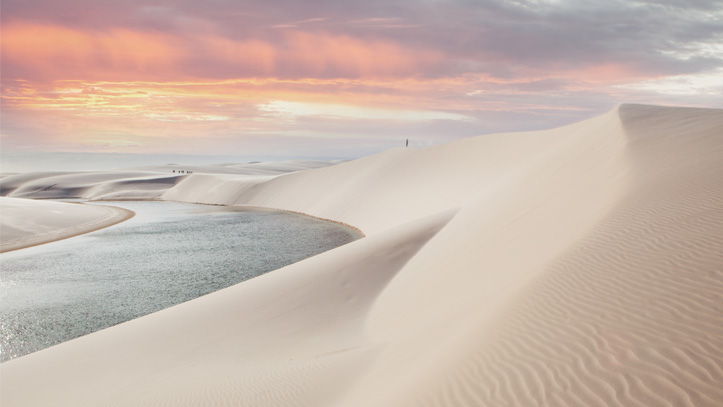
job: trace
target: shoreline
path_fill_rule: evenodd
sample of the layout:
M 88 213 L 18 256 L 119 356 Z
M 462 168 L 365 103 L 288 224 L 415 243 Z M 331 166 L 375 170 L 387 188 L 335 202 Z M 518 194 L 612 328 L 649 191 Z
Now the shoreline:
M 108 209 L 116 213 L 110 217 L 96 221 L 32 237 L 19 239 L 12 241 L 0 243 L 0 254 L 63 240 L 100 230 L 113 226 L 126 221 L 134 217 L 136 212 L 122 208 L 112 206 L 100 205 L 94 205 L 94 206 Z M 349 224 L 331 219 L 323 218 L 302 212 L 270 207 L 242 205 L 209 204 L 205 203 L 152 199 L 127 199 L 122 201 L 136 201 L 143 202 L 148 201 L 189 203 L 198 205 L 219 206 L 279 211 L 300 215 L 323 221 L 337 224 L 354 230 L 360 234 L 362 239 L 368 236 L 359 228 Z M 93 202 L 113 202 L 110 200 L 98 200 Z M 78 199 L 76 198 L 52 198 L 52 200 L 63 199 Z M 67 202 L 70 203 L 83 205 L 85 202 Z M 39 200 L 47 200 L 50 198 L 42 198 Z
M 303 212 L 279 208 L 271 207 L 247 205 L 233 205 L 208 203 L 176 200 L 155 200 L 162 202 L 174 202 L 195 204 L 199 205 L 218 206 L 253 209 L 260 210 L 266 210 L 286 212 L 304 216 L 319 220 L 337 224 L 354 230 L 359 233 L 360 233 L 362 238 L 367 237 L 366 233 L 359 228 L 350 224 L 332 219 L 319 217 Z M 152 201 L 150 200 L 136 200 L 139 201 Z M 92 202 L 103 202 L 101 200 Z

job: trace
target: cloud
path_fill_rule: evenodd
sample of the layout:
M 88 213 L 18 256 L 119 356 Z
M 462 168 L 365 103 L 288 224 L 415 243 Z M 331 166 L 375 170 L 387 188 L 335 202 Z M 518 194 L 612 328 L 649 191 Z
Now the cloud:
M 311 116 L 344 118 L 400 121 L 406 121 L 410 122 L 423 121 L 425 122 L 437 120 L 468 120 L 470 119 L 461 114 L 436 111 L 404 110 L 394 109 L 384 109 L 344 104 L 316 103 L 279 101 L 275 100 L 259 106 L 260 110 L 288 117 Z
M 253 139 L 256 147 L 273 138 L 278 147 L 291 140 L 354 139 L 361 145 L 364 139 L 396 138 L 395 134 L 412 135 L 422 145 L 494 131 L 528 130 L 564 124 L 605 111 L 622 102 L 720 106 L 720 78 L 723 59 L 723 0 L 612 0 L 603 2 L 590 0 L 368 0 L 216 0 L 208 2 L 185 0 L 128 0 L 120 2 L 81 0 L 4 0 L 1 21 L 3 147 L 44 148 L 91 148 L 90 141 L 112 139 L 104 148 L 127 145 L 140 150 L 185 149 L 224 149 L 243 146 L 242 139 Z M 168 144 L 168 139 L 184 140 L 184 145 Z
M 373 18 L 366 18 L 354 20 L 347 23 L 350 24 L 362 27 L 370 28 L 393 29 L 418 28 L 422 26 L 419 24 L 411 24 L 405 23 L 403 19 L 398 17 L 375 17 Z
M 325 21 L 327 19 L 323 18 L 309 18 L 307 19 L 284 24 L 277 24 L 272 26 L 272 28 L 297 28 L 300 26 L 306 25 L 314 23 L 320 23 Z
M 61 79 L 74 79 L 88 77 L 115 76 L 121 72 L 136 77 L 152 72 L 168 70 L 178 62 L 181 56 L 176 37 L 161 33 L 147 33 L 118 28 L 98 33 L 82 31 L 61 26 L 36 24 L 23 22 L 13 22 L 2 25 L 3 77 L 10 79 L 36 79 L 40 78 Z
M 308 78 L 406 77 L 424 74 L 424 68 L 444 64 L 444 55 L 436 52 L 408 49 L 397 43 L 380 39 L 361 39 L 349 36 L 324 33 L 309 33 L 297 30 L 285 31 L 272 41 L 253 38 L 231 39 L 219 35 L 173 36 L 167 33 L 136 31 L 118 28 L 101 31 L 86 31 L 58 26 L 24 22 L 12 22 L 2 26 L 4 75 L 11 79 L 97 79 L 106 78 L 112 80 L 172 80 L 180 78 L 226 78 L 249 77 Z
M 413 62 L 419 65 L 416 70 L 406 69 L 399 75 L 421 75 L 435 77 L 484 72 L 502 77 L 535 70 L 578 69 L 605 64 L 622 66 L 654 75 L 688 74 L 713 69 L 722 63 L 721 50 L 714 47 L 723 41 L 723 1 L 670 1 L 666 2 L 617 0 L 603 2 L 559 0 L 473 1 L 425 1 L 399 0 L 392 3 L 378 1 L 320 0 L 266 2 L 249 0 L 237 1 L 217 1 L 206 4 L 185 0 L 159 0 L 151 7 L 145 1 L 95 2 L 71 0 L 61 3 L 44 0 L 6 0 L 2 17 L 10 44 L 19 42 L 12 32 L 28 35 L 16 26 L 23 23 L 27 28 L 53 27 L 67 42 L 59 48 L 72 57 L 83 49 L 93 53 L 97 59 L 117 48 L 116 66 L 118 70 L 130 68 L 118 62 L 127 56 L 137 65 L 155 67 L 154 59 L 182 57 L 178 68 L 195 77 L 226 78 L 260 75 L 295 77 L 322 75 L 326 77 L 352 77 L 360 73 L 347 68 L 337 71 L 331 66 L 309 69 L 311 55 L 328 62 L 332 52 L 344 57 L 354 57 L 355 51 L 340 53 L 331 43 L 363 49 L 350 63 L 361 63 L 361 57 L 370 57 L 378 64 L 401 53 L 408 59 L 418 53 L 424 55 Z M 129 48 L 135 49 L 133 34 L 149 43 L 148 55 L 133 55 Z M 268 53 L 272 49 L 275 65 L 269 68 L 268 55 L 258 55 L 264 62 L 254 65 L 258 52 Z M 59 41 L 46 31 L 49 48 L 58 48 Z M 106 47 L 86 44 L 93 38 L 106 39 Z M 439 62 L 430 64 L 427 57 L 433 54 L 439 58 Z M 293 68 L 297 58 L 304 62 L 299 68 Z M 305 37 L 317 48 L 301 43 Z M 382 44 L 386 47 L 377 52 L 371 50 Z M 252 49 L 261 45 L 268 50 Z M 341 60 L 330 65 L 343 65 Z

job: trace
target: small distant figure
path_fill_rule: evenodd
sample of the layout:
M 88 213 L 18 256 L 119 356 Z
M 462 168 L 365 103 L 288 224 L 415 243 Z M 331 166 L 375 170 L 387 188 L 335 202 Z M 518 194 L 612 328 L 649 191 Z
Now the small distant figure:
M 174 173 L 177 171 L 173 170 L 173 174 Z
M 406 139 L 406 146 L 404 147 L 408 147 L 409 143 L 409 139 Z

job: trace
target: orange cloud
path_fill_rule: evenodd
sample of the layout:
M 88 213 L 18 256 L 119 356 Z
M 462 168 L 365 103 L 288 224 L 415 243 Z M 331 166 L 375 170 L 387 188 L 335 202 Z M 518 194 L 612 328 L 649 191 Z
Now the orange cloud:
M 20 78 L 23 73 L 38 75 L 45 79 L 91 78 L 112 77 L 122 74 L 137 78 L 150 75 L 154 72 L 170 68 L 178 61 L 182 53 L 173 37 L 163 34 L 132 31 L 125 29 L 116 29 L 100 32 L 81 31 L 58 26 L 17 22 L 13 22 L 2 26 L 2 49 L 4 64 L 10 64 L 13 68 L 13 76 Z
M 151 80 L 164 81 L 212 78 L 383 78 L 404 78 L 417 76 L 445 63 L 446 59 L 442 53 L 435 51 L 409 49 L 390 40 L 354 38 L 344 35 L 286 30 L 266 39 L 246 38 L 227 38 L 220 35 L 206 34 L 185 37 L 166 33 L 115 28 L 100 31 L 75 29 L 59 26 L 17 21 L 2 25 L 3 63 L 7 77 L 18 79 L 52 80 L 75 79 L 120 81 L 127 80 Z
M 350 127 L 356 120 L 364 120 L 366 125 L 375 120 L 412 123 L 437 119 L 462 120 L 461 116 L 439 112 L 440 105 L 424 95 L 433 88 L 453 86 L 448 79 L 437 83 L 415 80 L 368 81 L 361 79 L 242 79 L 220 80 L 163 82 L 149 81 L 102 82 L 69 80 L 56 82 L 48 86 L 38 86 L 24 81 L 8 82 L 3 93 L 4 114 L 26 128 L 43 135 L 42 140 L 31 137 L 15 137 L 15 144 L 26 146 L 53 146 L 68 145 L 67 149 L 96 151 L 96 140 L 106 140 L 113 137 L 133 141 L 133 148 L 148 151 L 163 140 L 172 137 L 183 138 L 183 145 L 173 145 L 175 150 L 215 134 L 219 140 L 240 133 L 251 134 L 313 134 L 306 127 L 312 122 L 348 121 Z M 335 135 L 334 129 L 324 130 Z M 323 130 L 319 136 L 329 136 Z

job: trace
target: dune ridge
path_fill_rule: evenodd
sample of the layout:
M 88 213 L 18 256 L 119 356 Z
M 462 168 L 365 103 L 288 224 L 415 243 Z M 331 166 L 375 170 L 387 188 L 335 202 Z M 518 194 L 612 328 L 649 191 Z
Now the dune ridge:
M 640 405 L 715 406 L 723 402 L 723 315 L 720 304 L 723 282 L 723 110 L 624 105 L 607 114 L 554 130 L 482 136 L 424 149 L 399 149 L 333 166 L 269 177 L 202 174 L 189 175 L 161 192 L 157 198 L 190 202 L 268 207 L 294 211 L 358 226 L 368 237 L 211 295 L 0 365 L 2 405 L 185 405 L 324 406 L 499 406 L 503 405 L 590 406 Z

